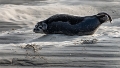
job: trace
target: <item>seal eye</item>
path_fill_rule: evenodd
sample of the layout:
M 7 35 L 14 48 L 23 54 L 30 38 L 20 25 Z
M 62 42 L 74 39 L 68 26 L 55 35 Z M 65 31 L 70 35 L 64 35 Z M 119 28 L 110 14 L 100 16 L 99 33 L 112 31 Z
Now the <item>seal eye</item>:
M 41 24 L 43 30 L 46 30 L 47 28 L 47 24 L 43 22 Z
M 41 28 L 42 30 L 42 26 L 38 26 L 39 31 Z

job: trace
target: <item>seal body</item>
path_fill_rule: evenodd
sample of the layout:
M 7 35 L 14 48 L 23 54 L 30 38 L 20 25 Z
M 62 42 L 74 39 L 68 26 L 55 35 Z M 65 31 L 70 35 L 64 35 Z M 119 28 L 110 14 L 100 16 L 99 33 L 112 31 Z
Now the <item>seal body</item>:
M 90 35 L 94 33 L 95 31 L 101 24 L 97 18 L 93 16 L 92 17 L 88 17 L 84 18 L 84 20 L 83 21 L 76 24 L 72 25 L 68 22 L 64 22 L 60 21 L 56 22 L 52 22 L 52 23 L 47 25 L 47 30 L 45 30 L 43 31 L 47 34 L 60 34 L 75 35 Z
M 60 34 L 75 35 L 90 35 L 94 34 L 94 33 L 99 26 L 103 23 L 107 21 L 110 21 L 111 23 L 112 19 L 107 13 L 101 12 L 103 13 L 98 13 L 97 15 L 87 16 L 83 17 L 75 16 L 64 14 L 60 14 L 54 15 L 45 20 L 42 21 L 37 23 L 38 24 L 34 26 L 36 27 L 32 30 L 36 33 L 40 33 L 51 34 Z

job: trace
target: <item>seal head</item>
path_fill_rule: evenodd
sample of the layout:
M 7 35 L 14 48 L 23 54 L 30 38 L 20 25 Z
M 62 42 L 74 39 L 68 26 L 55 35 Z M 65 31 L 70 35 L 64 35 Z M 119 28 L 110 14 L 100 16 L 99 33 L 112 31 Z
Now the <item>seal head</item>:
M 33 32 L 38 33 L 44 33 L 44 30 L 48 29 L 47 28 L 47 24 L 42 21 L 43 22 L 39 22 L 35 25 L 35 29 L 34 27 Z

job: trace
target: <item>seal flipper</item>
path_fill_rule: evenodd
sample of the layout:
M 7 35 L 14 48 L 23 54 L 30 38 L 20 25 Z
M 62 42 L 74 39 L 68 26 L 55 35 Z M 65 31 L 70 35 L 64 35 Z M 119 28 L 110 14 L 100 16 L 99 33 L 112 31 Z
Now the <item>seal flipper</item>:
M 100 12 L 102 13 L 99 13 L 96 15 L 100 22 L 103 23 L 107 21 L 110 21 L 111 24 L 112 19 L 110 15 L 104 12 Z

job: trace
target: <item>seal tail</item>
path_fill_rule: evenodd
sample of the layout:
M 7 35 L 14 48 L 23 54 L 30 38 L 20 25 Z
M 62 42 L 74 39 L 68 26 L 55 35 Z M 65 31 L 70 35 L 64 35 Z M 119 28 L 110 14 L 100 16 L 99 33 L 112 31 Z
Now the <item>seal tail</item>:
M 110 22 L 111 24 L 112 19 L 110 15 L 104 12 L 100 12 L 102 13 L 98 13 L 97 15 L 107 15 Z

